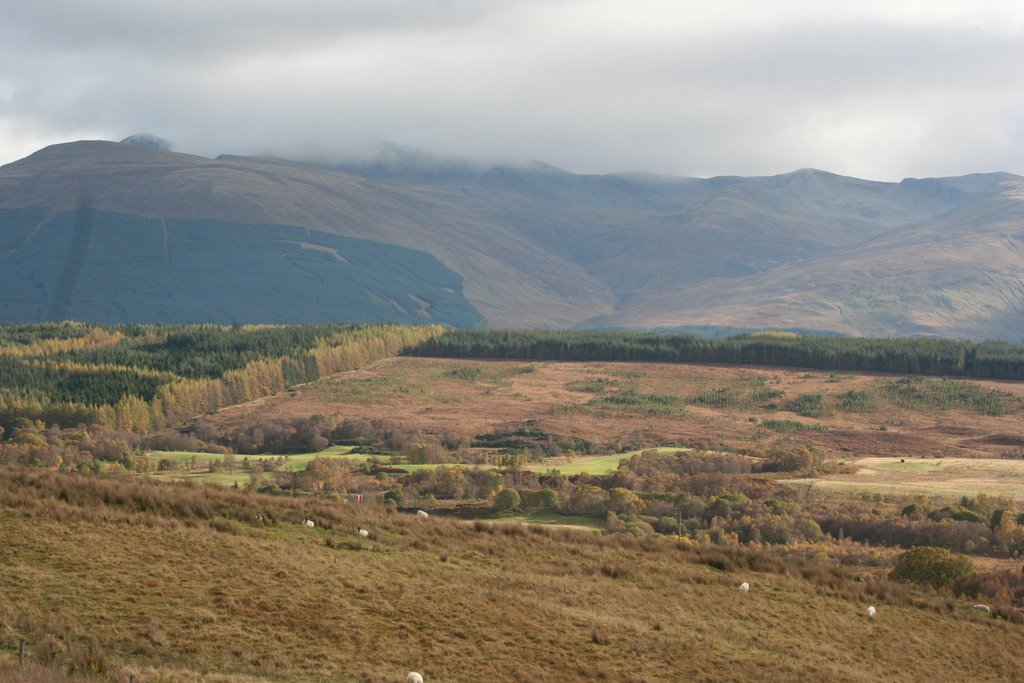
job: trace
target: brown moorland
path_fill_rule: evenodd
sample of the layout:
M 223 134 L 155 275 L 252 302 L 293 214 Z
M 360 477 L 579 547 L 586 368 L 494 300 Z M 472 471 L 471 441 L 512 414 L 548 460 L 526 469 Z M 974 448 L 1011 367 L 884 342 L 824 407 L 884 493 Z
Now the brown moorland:
M 516 362 L 401 357 L 386 359 L 362 370 L 346 373 L 256 402 L 227 408 L 208 419 L 223 429 L 280 417 L 305 417 L 321 413 L 344 419 L 389 419 L 405 427 L 433 434 L 452 433 L 472 436 L 516 427 L 534 419 L 548 433 L 583 438 L 603 445 L 630 444 L 634 447 L 706 442 L 749 447 L 788 435 L 826 447 L 839 456 L 1018 457 L 1024 452 L 1024 432 L 1019 419 L 1024 406 L 1024 384 L 1017 382 L 903 377 L 878 374 L 834 373 L 796 369 L 686 364 L 594 362 Z M 772 421 L 797 423 L 807 430 L 779 432 Z M 637 401 L 616 402 L 615 397 L 635 397 Z M 818 404 L 805 400 L 820 395 Z
M 886 681 L 950 680 L 1003 681 L 1019 678 L 1020 625 L 982 617 L 951 602 L 921 595 L 882 579 L 860 579 L 797 557 L 784 561 L 761 550 L 684 545 L 669 538 L 637 538 L 513 525 L 500 526 L 387 513 L 384 508 L 308 498 L 289 498 L 132 478 L 83 476 L 9 467 L 0 472 L 0 559 L 0 672 L 9 680 L 79 681 L 59 673 L 68 667 L 109 680 L 166 681 L 397 681 L 417 669 L 430 681 L 694 680 L 699 681 L 781 680 Z M 28 642 L 29 669 L 18 674 L 15 651 L 21 638 Z M 367 540 L 353 534 L 357 524 L 371 531 Z M 866 605 L 877 605 L 877 618 L 866 618 Z M 752 584 L 747 595 L 735 589 L 742 580 Z M 316 520 L 314 529 L 300 524 L 305 517 Z

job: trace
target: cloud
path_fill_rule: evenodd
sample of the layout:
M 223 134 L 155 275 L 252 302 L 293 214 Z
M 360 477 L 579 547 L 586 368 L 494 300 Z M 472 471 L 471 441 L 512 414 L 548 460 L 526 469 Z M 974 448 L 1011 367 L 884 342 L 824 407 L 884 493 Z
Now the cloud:
M 578 172 L 641 170 L 682 175 L 769 174 L 810 166 L 877 179 L 1001 170 L 1024 173 L 1024 13 L 1019 2 L 837 2 L 726 0 L 716 3 L 647 0 L 632 3 L 592 0 L 518 2 L 391 0 L 336 2 L 332 0 L 144 3 L 127 0 L 36 0 L 7 11 L 0 35 L 0 161 L 10 161 L 31 151 L 27 146 L 87 137 L 119 138 L 145 130 L 173 140 L 180 151 L 341 158 L 392 141 L 441 153 L 481 159 L 538 159 Z

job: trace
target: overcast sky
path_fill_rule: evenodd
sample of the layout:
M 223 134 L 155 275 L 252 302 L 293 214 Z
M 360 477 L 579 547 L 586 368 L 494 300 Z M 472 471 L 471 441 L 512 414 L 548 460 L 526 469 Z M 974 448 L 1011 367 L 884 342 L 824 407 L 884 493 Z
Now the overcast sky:
M 576 172 L 648 171 L 678 175 L 769 175 L 808 166 L 880 181 L 1001 170 L 1024 174 L 1024 0 L 631 0 L 546 0 L 515 2 L 456 0 L 5 0 L 0 25 L 0 164 L 16 160 L 48 144 L 79 139 L 119 139 L 141 131 L 171 139 L 175 150 L 211 156 L 227 153 L 330 159 L 369 154 L 385 141 L 483 161 L 540 160 Z

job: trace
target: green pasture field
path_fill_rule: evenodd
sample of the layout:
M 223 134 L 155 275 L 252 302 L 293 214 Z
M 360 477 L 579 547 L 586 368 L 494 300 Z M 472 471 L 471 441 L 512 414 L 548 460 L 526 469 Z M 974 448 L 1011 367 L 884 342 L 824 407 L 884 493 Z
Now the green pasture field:
M 621 454 L 607 456 L 581 457 L 575 458 L 570 462 L 566 462 L 564 458 L 547 459 L 542 462 L 528 464 L 525 469 L 538 472 L 546 472 L 552 470 L 556 470 L 565 475 L 573 475 L 583 473 L 598 475 L 607 474 L 616 470 L 623 457 L 629 457 Z M 562 461 L 557 463 L 551 461 Z
M 536 472 L 543 473 L 555 470 L 564 475 L 572 475 L 584 473 L 595 475 L 603 475 L 616 471 L 621 460 L 626 459 L 642 451 L 637 450 L 617 454 L 593 456 L 579 456 L 572 458 L 571 462 L 564 457 L 547 458 L 541 461 L 525 464 L 523 469 Z M 495 465 L 483 465 L 450 463 L 448 464 L 402 464 L 396 465 L 411 472 L 427 469 L 432 469 L 440 467 L 478 467 L 494 469 Z M 646 450 L 655 450 L 661 453 L 666 453 L 692 449 L 677 447 L 660 447 Z
M 601 518 L 584 516 L 568 515 L 562 515 L 549 510 L 538 510 L 516 514 L 504 515 L 496 519 L 482 520 L 491 523 L 517 523 L 541 525 L 562 528 L 573 528 L 600 531 L 606 529 L 606 520 Z
M 570 464 L 563 458 L 552 458 L 537 462 L 527 463 L 522 469 L 535 472 L 544 473 L 555 470 L 564 475 L 571 475 L 583 473 L 598 475 L 608 474 L 616 470 L 620 460 L 625 456 L 618 454 L 610 456 L 597 456 L 589 458 L 574 458 Z M 442 467 L 463 467 L 467 468 L 478 467 L 486 469 L 497 469 L 498 465 L 481 465 L 457 463 L 441 463 L 439 464 L 401 464 L 396 466 L 411 472 Z
M 782 480 L 786 483 L 809 484 L 816 489 L 902 495 L 924 494 L 931 497 L 955 499 L 980 493 L 1003 496 L 1024 501 L 1024 460 L 973 458 L 905 458 L 903 463 L 896 457 L 861 458 L 853 463 L 858 469 L 857 473 L 830 475 L 822 478 Z
M 302 471 L 314 457 L 344 457 L 354 463 L 363 463 L 372 456 L 351 453 L 353 446 L 332 446 L 320 452 L 284 455 L 259 454 L 255 455 L 235 455 L 237 464 L 235 472 L 177 471 L 153 473 L 158 476 L 182 480 L 187 480 L 231 486 L 235 481 L 244 482 L 249 475 L 240 468 L 241 460 L 247 456 L 250 460 L 286 458 L 287 462 L 286 471 Z M 616 471 L 621 461 L 641 452 L 637 450 L 618 454 L 595 456 L 578 456 L 569 461 L 565 457 L 549 458 L 539 462 L 529 463 L 524 466 L 525 470 L 543 473 L 554 470 L 566 475 L 582 474 L 603 475 Z M 149 451 L 148 455 L 156 462 L 165 459 L 184 464 L 192 464 L 193 458 L 201 466 L 211 461 L 223 459 L 224 455 L 183 451 Z M 457 463 L 440 464 L 399 464 L 395 466 L 411 472 L 442 467 L 479 467 L 493 469 L 497 466 Z M 666 453 L 690 449 L 675 447 L 659 447 L 651 450 Z
M 618 454 L 597 456 L 576 456 L 570 463 L 563 457 L 545 459 L 545 461 L 526 464 L 525 469 L 538 472 L 545 472 L 554 469 L 565 475 L 585 474 L 602 475 L 616 471 L 621 460 L 628 459 L 642 451 L 637 450 Z M 655 450 L 661 453 L 669 453 L 681 450 L 693 450 L 688 448 L 672 447 L 660 447 L 646 450 Z
M 872 457 L 854 461 L 859 470 L 854 474 L 839 474 L 816 478 L 780 480 L 784 483 L 810 485 L 815 490 L 898 495 L 927 495 L 938 498 L 958 499 L 962 496 L 973 496 L 981 492 L 1024 500 L 1024 461 L 1003 459 L 942 458 L 927 459 L 916 458 Z M 524 465 L 525 470 L 543 473 L 554 470 L 566 475 L 582 474 L 603 475 L 616 471 L 621 461 L 641 452 L 632 451 L 620 454 L 576 457 L 569 461 L 565 457 L 551 458 Z M 156 476 L 229 486 L 247 481 L 248 474 L 238 466 L 234 472 L 178 471 L 155 473 Z M 371 456 L 351 454 L 352 446 L 333 446 L 319 452 L 287 455 L 287 471 L 302 471 L 314 457 L 344 457 L 354 462 L 364 462 Z M 202 464 L 221 459 L 221 455 L 180 451 L 153 451 L 148 454 L 155 461 L 168 459 L 185 464 L 193 461 Z M 491 468 L 495 466 L 454 463 L 450 464 L 401 464 L 397 466 L 411 472 L 442 467 L 478 467 Z M 275 455 L 236 456 L 239 466 L 244 456 L 252 460 L 281 457 Z M 675 447 L 661 447 L 653 450 L 664 453 L 686 450 Z M 532 523 L 558 524 L 557 519 Z
M 481 465 L 468 463 L 415 463 L 409 464 L 401 463 L 393 466 L 411 472 L 435 469 L 442 467 L 466 468 L 470 469 L 476 467 L 484 469 L 495 469 L 496 466 L 484 464 Z
M 176 473 L 171 474 L 161 473 L 161 476 L 180 481 L 193 481 L 199 483 L 211 484 L 230 487 L 236 483 L 240 486 L 245 485 L 249 480 L 249 473 L 238 468 L 232 473 L 224 471 L 212 473 L 208 472 Z
M 313 453 L 283 454 L 253 454 L 247 455 L 239 454 L 235 456 L 239 463 L 244 457 L 251 460 L 274 459 L 285 457 L 290 464 L 304 466 L 300 468 L 293 467 L 292 469 L 302 469 L 311 460 L 316 457 L 324 457 L 345 456 L 355 459 L 365 460 L 368 456 L 359 454 L 351 456 L 352 446 L 331 446 L 321 451 Z M 225 455 L 201 452 L 177 451 L 147 451 L 147 455 L 155 461 L 167 459 L 180 463 L 191 463 L 194 457 L 198 463 L 206 463 L 217 460 L 222 460 Z
M 248 479 L 248 473 L 241 468 L 243 457 L 252 460 L 276 459 L 283 456 L 286 460 L 286 471 L 303 471 L 310 461 L 317 457 L 344 457 L 354 462 L 365 462 L 370 456 L 360 454 L 351 454 L 353 446 L 331 446 L 319 452 L 279 455 L 270 454 L 236 455 L 236 466 L 234 472 L 209 472 L 205 470 L 187 471 L 182 470 L 151 473 L 156 476 L 172 479 L 231 486 L 237 481 L 242 486 Z M 192 463 L 194 458 L 197 464 L 204 465 L 212 461 L 221 460 L 225 457 L 219 454 L 183 451 L 148 451 L 147 455 L 155 462 L 166 459 L 185 465 Z

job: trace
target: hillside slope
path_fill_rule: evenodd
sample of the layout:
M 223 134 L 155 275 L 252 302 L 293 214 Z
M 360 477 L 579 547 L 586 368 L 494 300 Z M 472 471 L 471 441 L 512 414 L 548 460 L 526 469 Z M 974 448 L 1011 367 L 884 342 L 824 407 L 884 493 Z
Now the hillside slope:
M 849 682 L 943 680 L 1002 681 L 1018 677 L 1021 626 L 958 611 L 867 581 L 854 581 L 803 560 L 780 561 L 741 549 L 682 546 L 670 540 L 605 537 L 589 532 L 478 524 L 387 513 L 375 506 L 249 494 L 222 489 L 5 468 L 0 479 L 0 553 L 5 569 L 0 575 L 0 675 L 14 661 L 19 640 L 25 639 L 30 660 L 92 670 L 107 680 L 216 681 L 395 681 L 418 669 L 429 682 L 611 680 L 778 681 L 821 680 Z M 869 601 L 879 608 L 875 620 L 863 615 Z M 356 525 L 371 531 L 368 540 L 355 536 Z M 735 590 L 742 580 L 752 584 L 748 595 Z M 307 517 L 317 521 L 314 529 L 300 524 Z
M 729 280 L 715 279 L 675 292 L 651 290 L 640 300 L 603 321 L 628 326 L 669 326 L 696 323 L 712 318 L 722 324 L 801 326 L 875 336 L 921 334 L 983 339 L 1024 340 L 1024 178 L 1004 177 L 941 216 L 877 235 L 843 250 L 794 263 L 759 274 Z
M 1023 179 L 1001 173 L 881 184 L 808 169 L 772 177 L 668 178 L 638 174 L 576 175 L 542 164 L 486 167 L 427 158 L 400 150 L 384 161 L 340 167 L 232 155 L 209 159 L 136 145 L 92 141 L 52 146 L 0 169 L 0 209 L 43 213 L 27 231 L 41 231 L 51 217 L 88 208 L 138 221 L 163 221 L 172 232 L 189 221 L 213 221 L 229 249 L 271 225 L 316 230 L 320 241 L 336 235 L 427 252 L 462 281 L 466 304 L 449 276 L 431 266 L 431 277 L 390 288 L 384 252 L 349 280 L 319 285 L 313 276 L 267 267 L 281 244 L 257 240 L 248 247 L 269 289 L 278 288 L 285 312 L 293 298 L 316 298 L 307 288 L 346 289 L 377 273 L 382 281 L 372 286 L 375 316 L 388 312 L 462 326 L 484 322 L 492 326 L 655 326 L 699 324 L 825 328 L 856 334 L 930 334 L 1021 339 L 1022 290 L 1016 275 L 1024 266 L 1017 239 L 1024 200 Z M 37 315 L 83 315 L 76 303 L 35 279 Z M 5 259 L 21 258 L 34 274 L 54 266 L 21 247 L 26 238 L 4 225 Z M 153 251 L 124 242 L 117 262 L 148 273 Z M 168 281 L 154 287 L 168 298 L 161 310 L 170 314 L 195 297 Z M 114 299 L 122 284 L 97 277 L 96 290 Z M 208 261 L 226 261 L 217 278 L 235 274 L 234 260 L 217 252 Z M 27 276 L 7 268 L 0 270 L 1 286 Z M 237 302 L 229 295 L 210 304 L 230 313 Z M 320 243 L 308 257 L 332 258 Z M 358 305 L 330 311 L 367 315 Z M 438 298 L 437 290 L 453 290 L 451 303 Z M 72 249 L 71 235 L 61 248 Z M 292 313 L 307 316 L 301 305 Z
M 436 321 L 464 327 L 478 326 L 484 320 L 462 294 L 462 279 L 428 253 L 384 243 L 344 237 L 299 227 L 243 224 L 208 220 L 140 217 L 86 208 L 47 214 L 40 210 L 0 210 L 0 261 L 3 265 L 4 294 L 0 301 L 0 320 L 21 321 L 81 319 L 103 323 L 134 322 L 293 323 L 347 321 L 415 323 Z
M 0 208 L 40 208 L 47 212 L 60 213 L 85 207 L 149 219 L 213 220 L 231 224 L 296 226 L 426 251 L 463 277 L 466 298 L 490 320 L 525 320 L 543 302 L 544 320 L 564 326 L 579 319 L 581 310 L 596 314 L 612 310 L 599 302 L 607 296 L 606 289 L 582 270 L 539 252 L 529 241 L 498 224 L 488 223 L 441 192 L 368 180 L 319 165 L 233 157 L 210 159 L 107 142 L 79 142 L 47 148 L 21 161 L 0 168 Z M 556 298 L 551 292 L 571 292 Z

